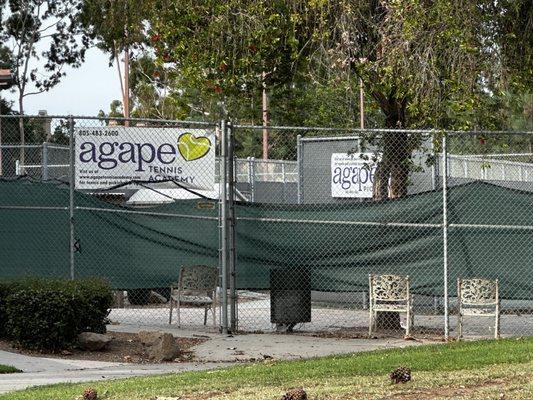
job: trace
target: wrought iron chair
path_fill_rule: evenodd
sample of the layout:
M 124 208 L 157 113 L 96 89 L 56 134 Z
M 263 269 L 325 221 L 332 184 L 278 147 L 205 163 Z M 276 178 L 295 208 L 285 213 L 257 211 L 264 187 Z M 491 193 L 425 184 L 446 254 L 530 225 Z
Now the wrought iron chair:
M 173 308 L 176 307 L 177 311 L 177 326 L 181 327 L 180 312 L 181 305 L 188 305 L 204 308 L 204 325 L 207 324 L 208 309 L 211 311 L 213 319 L 213 326 L 216 327 L 217 288 L 218 284 L 218 269 L 213 267 L 202 265 L 195 265 L 193 266 L 182 266 L 180 270 L 178 282 L 172 284 L 170 288 L 171 293 L 170 298 L 169 324 L 172 323 Z
M 491 280 L 478 278 L 468 279 L 464 279 L 458 278 L 457 288 L 459 308 L 458 317 L 458 340 L 462 339 L 463 335 L 463 316 L 482 316 L 495 318 L 494 337 L 499 339 L 500 321 L 499 280 Z
M 369 274 L 369 337 L 376 328 L 377 312 L 389 312 L 406 313 L 406 336 L 409 336 L 414 320 L 414 316 L 412 308 L 413 300 L 410 290 L 410 283 L 409 276 L 391 275 L 375 275 Z

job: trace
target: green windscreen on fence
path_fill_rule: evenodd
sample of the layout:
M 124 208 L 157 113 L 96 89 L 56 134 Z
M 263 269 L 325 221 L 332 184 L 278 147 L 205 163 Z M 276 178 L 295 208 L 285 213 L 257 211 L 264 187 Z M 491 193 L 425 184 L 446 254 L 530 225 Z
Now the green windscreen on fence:
M 331 206 L 323 205 L 273 205 L 238 203 L 236 207 L 237 288 L 242 289 L 270 289 L 270 270 L 303 271 L 309 274 L 313 291 L 362 291 L 368 288 L 368 273 L 390 273 L 410 275 L 414 293 L 431 295 L 443 295 L 443 277 L 442 191 L 437 190 L 394 200 Z M 116 289 L 166 287 L 177 278 L 179 265 L 198 264 L 217 265 L 219 244 L 218 225 L 218 207 L 200 207 L 197 200 L 185 200 L 155 207 L 128 209 L 106 203 L 86 194 L 75 192 L 75 239 L 78 250 L 75 255 L 75 273 L 77 277 L 98 276 L 108 279 Z M 450 293 L 454 293 L 456 277 L 476 277 L 499 278 L 501 297 L 511 299 L 533 299 L 533 270 L 524 260 L 533 260 L 533 194 L 481 182 L 474 182 L 449 188 L 449 261 Z M 41 183 L 21 179 L 17 180 L 0 180 L 0 277 L 28 275 L 69 277 L 70 272 L 69 243 L 69 190 L 65 184 Z

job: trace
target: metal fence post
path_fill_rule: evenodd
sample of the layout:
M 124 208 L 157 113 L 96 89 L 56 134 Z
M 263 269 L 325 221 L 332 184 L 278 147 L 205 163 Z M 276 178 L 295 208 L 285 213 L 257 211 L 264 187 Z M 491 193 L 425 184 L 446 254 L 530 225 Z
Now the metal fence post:
M 249 176 L 248 178 L 250 187 L 251 197 L 251 202 L 255 202 L 255 158 L 253 157 L 248 157 L 248 172 Z
M 297 199 L 298 205 L 302 203 L 302 171 L 301 142 L 301 135 L 297 135 L 297 172 L 298 176 L 297 185 Z
M 448 163 L 447 140 L 446 133 L 442 137 L 443 159 L 443 169 L 444 169 L 442 177 L 443 209 L 443 263 L 444 297 L 444 334 L 446 342 L 449 338 L 449 305 L 448 282 L 448 192 Z
M 285 163 L 283 159 L 281 163 L 282 171 L 282 178 L 283 182 L 282 191 L 282 195 L 283 203 L 286 203 L 287 201 L 287 197 L 286 192 L 287 194 L 286 185 L 286 176 Z
M 221 242 L 221 275 L 222 297 L 221 317 L 222 327 L 221 326 L 223 335 L 228 333 L 228 317 L 227 308 L 228 304 L 227 281 L 227 262 L 228 258 L 227 249 L 227 195 L 227 132 L 226 120 L 221 120 L 221 153 L 220 176 L 220 199 L 221 205 L 220 210 L 221 214 L 221 224 L 220 228 Z
M 75 175 L 75 155 L 74 148 L 75 144 L 74 135 L 74 120 L 72 116 L 69 116 L 69 214 L 70 236 L 70 279 L 74 281 L 75 275 L 75 231 L 74 208 L 74 197 Z
M 0 176 L 4 175 L 3 174 L 3 160 L 2 155 L 3 157 L 2 140 L 2 127 L 3 117 L 0 109 Z
M 434 158 L 433 164 L 431 169 L 432 171 L 431 175 L 432 183 L 432 190 L 436 190 L 437 186 L 438 174 L 438 162 L 439 164 L 440 160 L 438 160 L 437 155 L 435 151 L 435 144 L 433 139 L 431 142 L 431 149 L 432 155 Z
M 231 123 L 229 121 L 227 125 L 228 145 L 228 209 L 228 218 L 229 222 L 228 229 L 229 265 L 229 292 L 230 324 L 231 332 L 235 332 L 237 329 L 237 306 L 236 283 L 235 281 L 236 277 L 235 265 L 236 259 L 235 234 L 235 225 L 236 221 L 235 216 L 235 206 L 234 202 L 235 198 L 235 165 L 234 148 L 233 131 Z
M 48 145 L 46 141 L 42 143 L 42 180 L 46 180 L 45 181 L 49 179 L 49 169 L 48 164 L 49 166 L 48 151 Z

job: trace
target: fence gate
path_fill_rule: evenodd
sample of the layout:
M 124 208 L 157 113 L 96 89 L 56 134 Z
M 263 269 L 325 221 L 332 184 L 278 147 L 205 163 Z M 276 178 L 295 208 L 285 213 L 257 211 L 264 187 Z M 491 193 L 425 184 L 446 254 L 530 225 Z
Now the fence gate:
M 74 278 L 97 276 L 108 280 L 116 291 L 116 303 L 109 316 L 112 322 L 157 325 L 169 323 L 170 284 L 178 281 L 181 266 L 203 264 L 217 268 L 220 264 L 221 243 L 220 194 L 225 190 L 217 174 L 220 151 L 218 142 L 220 135 L 219 126 L 214 124 L 175 121 L 84 118 L 61 116 L 34 117 L 2 116 L 0 154 L 1 177 L 0 182 L 1 276 L 44 276 Z M 194 306 L 196 299 L 189 303 L 182 299 L 181 326 L 204 327 L 204 308 Z M 219 331 L 221 308 L 218 302 L 216 308 L 217 325 L 208 324 L 208 328 Z M 21 125 L 25 141 L 21 144 Z M 223 290 L 216 294 L 224 300 Z

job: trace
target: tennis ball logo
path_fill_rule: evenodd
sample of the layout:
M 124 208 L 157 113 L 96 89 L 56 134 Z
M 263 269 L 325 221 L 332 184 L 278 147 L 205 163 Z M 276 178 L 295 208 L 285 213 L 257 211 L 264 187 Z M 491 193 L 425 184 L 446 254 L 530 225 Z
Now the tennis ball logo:
M 197 137 L 190 133 L 184 133 L 178 137 L 178 149 L 182 157 L 187 161 L 192 161 L 197 160 L 205 156 L 209 151 L 211 147 L 211 142 L 207 137 L 203 136 Z

